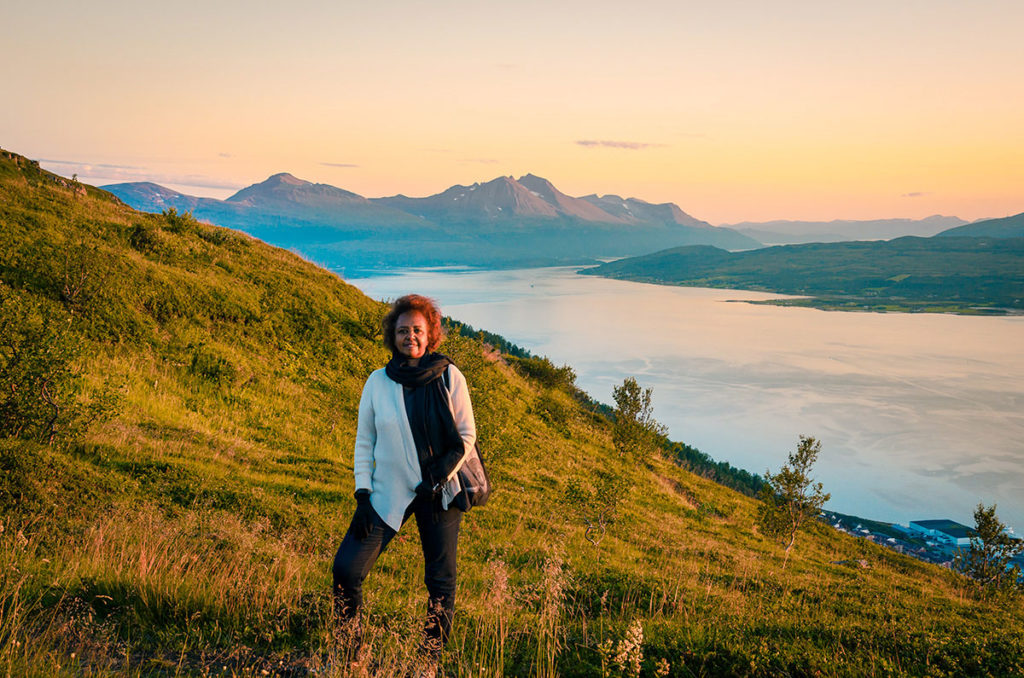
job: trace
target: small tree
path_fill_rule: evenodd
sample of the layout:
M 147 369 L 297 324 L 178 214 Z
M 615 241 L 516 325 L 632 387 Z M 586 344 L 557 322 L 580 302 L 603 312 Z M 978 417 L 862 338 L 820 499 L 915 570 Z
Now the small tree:
M 788 462 L 776 475 L 766 471 L 760 496 L 761 502 L 758 512 L 758 525 L 765 534 L 778 540 L 785 545 L 785 567 L 799 531 L 804 524 L 815 516 L 831 495 L 823 492 L 821 483 L 812 484 L 811 470 L 820 452 L 821 444 L 815 438 L 801 435 L 797 451 L 788 455 Z
M 971 538 L 971 546 L 965 551 L 961 550 L 956 556 L 955 563 L 956 569 L 977 582 L 984 594 L 989 595 L 1021 589 L 1020 579 L 1022 570 L 1012 562 L 1015 556 L 1024 552 L 1024 540 L 1013 539 L 1006 533 L 1004 524 L 997 517 L 995 504 L 987 508 L 980 502 L 974 512 L 976 535 Z
M 58 438 L 73 438 L 96 422 L 113 416 L 119 406 L 119 395 L 107 388 L 86 397 L 80 365 L 85 346 L 81 336 L 71 330 L 72 317 L 58 305 L 50 302 L 38 302 L 29 295 L 18 292 L 0 284 L 0 437 L 15 437 L 34 440 L 51 446 Z
M 652 388 L 642 389 L 633 377 L 627 377 L 621 386 L 613 387 L 613 398 L 616 404 L 614 415 L 613 440 L 615 448 L 622 457 L 645 460 L 657 446 L 659 437 L 666 435 L 666 429 L 653 418 Z
M 615 520 L 619 506 L 631 489 L 631 483 L 619 473 L 607 470 L 599 470 L 594 473 L 591 485 L 586 485 L 577 478 L 569 479 L 562 501 L 566 509 L 580 518 L 586 526 L 584 537 L 592 544 L 598 546 L 606 534 L 608 526 Z
M 618 468 L 602 468 L 583 478 L 570 478 L 561 500 L 568 513 L 576 516 L 586 525 L 585 538 L 595 546 L 599 545 L 617 516 L 619 506 L 632 489 L 635 482 L 634 464 L 645 460 L 658 446 L 660 437 L 665 435 L 665 429 L 653 417 L 651 403 L 651 388 L 642 389 L 634 378 L 630 377 L 612 391 L 616 404 L 614 415 L 613 443 L 620 456 Z M 521 365 L 538 366 L 568 377 L 567 385 L 571 385 L 575 376 L 570 367 L 556 368 L 546 359 L 531 359 L 516 361 Z
M 104 264 L 97 246 L 80 242 L 63 249 L 64 264 L 57 281 L 60 300 L 72 316 L 81 311 L 100 293 L 109 275 L 109 270 Z

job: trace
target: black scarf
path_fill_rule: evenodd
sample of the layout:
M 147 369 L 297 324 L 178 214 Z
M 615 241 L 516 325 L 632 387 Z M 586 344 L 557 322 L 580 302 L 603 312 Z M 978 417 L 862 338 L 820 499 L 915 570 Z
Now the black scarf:
M 449 406 L 448 393 L 443 377 L 452 360 L 439 353 L 428 353 L 420 358 L 417 365 L 409 365 L 403 355 L 395 354 L 385 367 L 386 375 L 392 380 L 412 390 L 410 394 L 409 417 L 411 427 L 418 428 L 421 435 L 414 435 L 414 439 L 425 441 L 425 445 L 416 444 L 423 479 L 431 487 L 444 482 L 462 458 L 465 452 L 463 439 L 459 433 Z

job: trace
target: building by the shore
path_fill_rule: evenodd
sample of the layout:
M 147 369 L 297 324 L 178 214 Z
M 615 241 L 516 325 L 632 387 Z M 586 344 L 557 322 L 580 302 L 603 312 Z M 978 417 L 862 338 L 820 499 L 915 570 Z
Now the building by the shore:
M 931 520 L 910 521 L 909 526 L 910 530 L 921 534 L 940 543 L 952 546 L 969 546 L 971 538 L 976 536 L 976 531 L 972 528 L 947 519 Z

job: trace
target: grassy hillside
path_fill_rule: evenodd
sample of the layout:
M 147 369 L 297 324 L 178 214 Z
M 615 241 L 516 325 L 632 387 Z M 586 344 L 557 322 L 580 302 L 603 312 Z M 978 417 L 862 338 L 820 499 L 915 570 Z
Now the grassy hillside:
M 1024 238 L 928 238 L 906 237 L 884 242 L 864 241 L 779 246 L 750 251 L 730 253 L 713 247 L 686 247 L 669 249 L 647 255 L 614 261 L 582 271 L 587 274 L 654 283 L 767 291 L 812 297 L 806 300 L 775 302 L 791 305 L 806 305 L 837 310 L 924 311 L 928 312 L 997 313 L 1024 311 Z
M 179 216 L 139 214 L 105 193 L 54 177 L 19 156 L 0 156 L 0 280 L 6 409 L 0 452 L 0 676 L 345 675 L 329 625 L 330 564 L 353 506 L 351 456 L 359 391 L 367 374 L 386 360 L 375 331 L 382 307 L 324 270 L 245 236 Z M 628 655 L 627 639 L 642 652 L 641 675 L 701 676 L 1006 675 L 1024 671 L 1024 614 L 1018 601 L 975 601 L 971 586 L 956 575 L 815 525 L 784 570 L 781 548 L 756 534 L 754 500 L 693 474 L 659 454 L 637 467 L 615 456 L 608 419 L 580 400 L 564 371 L 548 379 L 535 363 L 506 360 L 478 341 L 453 332 L 443 347 L 465 371 L 497 490 L 489 505 L 466 515 L 461 546 L 458 613 L 446 671 L 457 676 L 636 675 L 615 665 L 615 654 Z M 416 530 L 405 530 L 367 580 L 368 619 L 377 675 L 402 675 L 415 645 L 425 596 Z M 596 546 L 587 541 L 576 508 L 564 502 L 569 484 L 586 492 L 600 471 L 611 471 L 633 483 L 607 536 Z M 48 371 L 51 408 L 33 409 L 32 375 Z

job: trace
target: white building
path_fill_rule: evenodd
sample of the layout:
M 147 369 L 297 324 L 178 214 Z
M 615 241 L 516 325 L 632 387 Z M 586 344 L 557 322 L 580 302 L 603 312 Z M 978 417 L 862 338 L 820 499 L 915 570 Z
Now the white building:
M 971 538 L 977 534 L 974 529 L 947 519 L 931 520 L 910 521 L 909 528 L 913 531 L 920 533 L 927 538 L 933 539 L 937 542 L 953 546 L 969 546 Z

